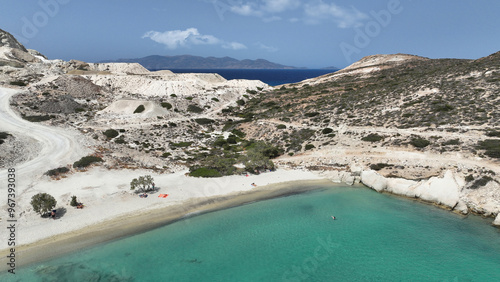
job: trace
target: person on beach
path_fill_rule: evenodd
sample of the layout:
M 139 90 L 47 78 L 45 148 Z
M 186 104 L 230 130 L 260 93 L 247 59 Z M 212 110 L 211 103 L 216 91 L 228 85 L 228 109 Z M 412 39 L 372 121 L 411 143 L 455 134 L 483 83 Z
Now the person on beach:
M 54 219 L 55 219 L 56 211 L 57 210 L 52 210 L 51 214 L 51 218 Z

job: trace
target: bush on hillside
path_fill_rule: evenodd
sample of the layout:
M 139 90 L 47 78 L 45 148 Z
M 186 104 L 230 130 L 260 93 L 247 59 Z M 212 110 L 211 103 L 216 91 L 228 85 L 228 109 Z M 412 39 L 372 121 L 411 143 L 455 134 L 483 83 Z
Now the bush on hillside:
M 322 134 L 329 134 L 333 132 L 333 129 L 329 128 L 325 128 L 322 130 Z
M 384 137 L 376 133 L 372 133 L 362 138 L 361 140 L 367 142 L 378 142 L 384 139 Z
M 162 102 L 161 105 L 162 107 L 167 109 L 167 110 L 172 108 L 173 107 L 170 103 L 166 102 Z
M 197 113 L 202 113 L 203 111 L 203 109 L 195 105 L 189 105 L 187 109 L 188 112 Z
M 192 171 L 191 171 L 189 175 L 195 177 L 202 177 L 206 178 L 221 177 L 222 175 L 215 169 L 203 167 L 199 168 L 197 168 Z
M 103 134 L 109 139 L 111 139 L 117 137 L 119 134 L 119 132 L 113 129 L 109 129 L 103 132 Z
M 215 122 L 216 121 L 211 119 L 205 118 L 198 118 L 200 119 L 195 119 L 195 122 L 201 125 L 203 125 L 210 124 Z
M 139 105 L 135 110 L 133 113 L 135 114 L 138 113 L 142 113 L 145 109 L 144 105 Z
M 70 171 L 69 168 L 65 167 L 58 167 L 60 168 L 52 169 L 44 173 L 44 175 L 51 176 L 58 176 L 58 175 L 66 173 Z
M 410 144 L 417 148 L 423 148 L 429 145 L 430 145 L 430 141 L 427 140 L 422 138 L 413 138 L 410 142 Z
M 99 157 L 93 156 L 85 156 L 87 157 L 83 157 L 78 161 L 74 162 L 73 167 L 76 168 L 82 168 L 90 166 L 93 163 L 99 162 L 103 162 L 103 159 Z

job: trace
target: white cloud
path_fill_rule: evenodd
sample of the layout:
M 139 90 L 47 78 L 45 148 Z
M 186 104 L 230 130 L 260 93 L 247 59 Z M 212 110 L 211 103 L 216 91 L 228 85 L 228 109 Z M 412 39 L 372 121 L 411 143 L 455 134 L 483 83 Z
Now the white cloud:
M 168 49 L 175 49 L 179 47 L 187 47 L 191 45 L 221 45 L 223 48 L 237 50 L 245 49 L 247 48 L 244 44 L 236 42 L 227 42 L 216 37 L 212 35 L 204 35 L 199 32 L 197 28 L 189 28 L 185 30 L 174 30 L 162 32 L 154 31 L 150 31 L 145 33 L 141 38 L 149 38 L 154 41 L 161 44 L 165 45 Z
M 236 5 L 231 7 L 230 10 L 235 13 L 240 15 L 247 16 L 257 16 L 259 17 L 263 15 L 262 11 L 260 11 L 256 9 L 258 7 L 252 3 L 247 3 L 249 4 Z
M 270 22 L 282 19 L 284 17 L 276 15 L 285 12 L 293 12 L 293 17 L 287 19 L 291 22 L 301 21 L 310 24 L 317 24 L 326 21 L 335 21 L 340 28 L 344 28 L 360 26 L 369 16 L 352 7 L 350 8 L 343 7 L 331 2 L 326 3 L 322 0 L 262 0 L 256 1 L 240 0 L 231 2 L 238 2 L 232 5 L 230 0 L 228 3 L 230 6 L 229 10 L 237 14 L 245 16 L 255 16 L 261 18 L 265 22 Z
M 263 0 L 264 4 L 262 5 L 262 9 L 267 12 L 272 13 L 278 13 L 282 12 L 286 10 L 292 10 L 297 8 L 301 6 L 301 1 L 297 0 Z
M 305 18 L 306 23 L 314 24 L 324 20 L 332 19 L 337 22 L 339 28 L 343 28 L 354 27 L 362 25 L 363 20 L 367 19 L 368 16 L 354 8 L 348 9 L 339 6 L 333 3 L 324 3 L 323 1 L 319 1 L 312 4 L 305 5 L 305 9 L 306 20 Z
M 247 49 L 247 48 L 244 44 L 236 42 L 227 42 L 223 44 L 222 43 L 222 47 L 226 49 L 238 50 Z
M 270 52 L 275 52 L 279 50 L 278 48 L 274 47 L 268 46 L 260 42 L 255 43 L 255 45 L 260 49 Z

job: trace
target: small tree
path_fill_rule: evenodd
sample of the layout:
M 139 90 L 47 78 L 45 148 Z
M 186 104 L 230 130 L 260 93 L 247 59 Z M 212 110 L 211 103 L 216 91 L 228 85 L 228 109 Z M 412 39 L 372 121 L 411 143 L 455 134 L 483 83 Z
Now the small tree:
M 31 204 L 34 210 L 38 213 L 42 215 L 48 212 L 54 208 L 56 206 L 57 202 L 54 197 L 46 193 L 38 193 L 32 197 Z
M 78 205 L 77 197 L 76 196 L 72 196 L 71 199 L 70 206 L 73 206 L 74 207 Z
M 139 178 L 135 178 L 131 181 L 130 186 L 131 184 L 131 190 L 135 190 L 137 188 L 138 193 L 139 192 L 143 192 L 154 191 L 155 187 L 154 186 L 154 179 L 149 175 L 145 175 L 147 176 L 140 176 Z

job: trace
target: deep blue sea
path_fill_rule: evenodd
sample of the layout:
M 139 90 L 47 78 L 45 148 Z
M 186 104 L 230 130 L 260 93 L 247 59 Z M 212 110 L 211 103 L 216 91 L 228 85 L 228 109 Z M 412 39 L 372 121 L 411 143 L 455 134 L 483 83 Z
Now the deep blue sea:
M 241 79 L 260 80 L 265 83 L 274 86 L 289 83 L 295 83 L 306 79 L 320 76 L 325 74 L 334 72 L 336 70 L 312 69 L 172 69 L 171 71 L 175 73 L 217 73 L 229 80 L 234 79 Z
M 475 216 L 461 216 L 423 203 L 379 193 L 367 188 L 332 186 L 317 191 L 259 202 L 189 218 L 154 230 L 98 246 L 67 256 L 19 269 L 16 276 L 0 275 L 0 281 L 500 281 L 500 230 L 490 226 L 491 220 Z

